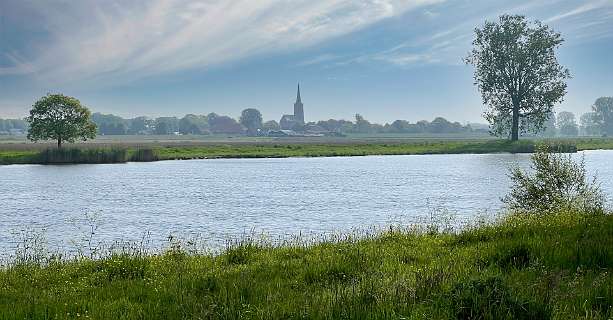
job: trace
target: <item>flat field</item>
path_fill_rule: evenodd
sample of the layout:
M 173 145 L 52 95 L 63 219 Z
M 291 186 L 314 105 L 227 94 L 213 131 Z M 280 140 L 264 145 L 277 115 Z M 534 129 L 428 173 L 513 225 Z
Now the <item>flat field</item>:
M 67 163 L 96 163 L 97 159 L 116 159 L 112 162 L 186 159 L 226 158 L 303 157 L 386 155 L 435 154 L 480 153 L 495 153 L 499 152 L 522 153 L 533 152 L 538 145 L 545 144 L 556 150 L 567 152 L 596 149 L 613 149 L 613 138 L 570 138 L 523 140 L 514 143 L 501 139 L 495 140 L 488 137 L 470 137 L 441 135 L 437 136 L 409 135 L 356 135 L 345 137 L 292 137 L 284 138 L 229 136 L 103 136 L 91 141 L 65 145 L 68 155 L 60 157 Z M 40 154 L 55 148 L 54 143 L 35 143 L 27 142 L 22 138 L 4 138 L 0 144 L 0 164 L 14 164 L 55 163 Z M 150 150 L 151 157 L 137 158 L 131 156 L 139 150 Z M 118 149 L 125 150 L 126 157 L 103 157 L 110 152 L 116 154 Z M 88 152 L 88 156 L 74 155 L 75 149 Z

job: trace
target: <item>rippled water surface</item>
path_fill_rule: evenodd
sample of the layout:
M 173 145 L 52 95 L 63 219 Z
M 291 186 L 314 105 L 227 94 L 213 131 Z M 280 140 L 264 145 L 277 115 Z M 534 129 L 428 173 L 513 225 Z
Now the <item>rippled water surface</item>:
M 318 158 L 198 160 L 102 165 L 75 165 L 53 166 L 24 165 L 0 166 L 0 254 L 12 252 L 26 229 L 43 230 L 51 249 L 70 250 L 72 242 L 87 233 L 84 217 L 87 213 L 96 216 L 99 222 L 95 237 L 97 241 L 138 240 L 149 231 L 152 246 L 161 246 L 169 234 L 185 238 L 194 236 L 215 243 L 247 233 L 267 233 L 273 237 L 309 233 L 340 232 L 401 222 L 414 222 L 427 216 L 433 207 L 444 208 L 455 215 L 459 221 L 469 220 L 479 214 L 494 214 L 501 206 L 500 199 L 509 188 L 508 167 L 514 164 L 528 166 L 529 155 L 490 154 L 486 155 L 437 155 Z M 602 186 L 608 196 L 613 195 L 613 151 L 589 151 L 584 154 L 589 173 L 599 175 Z

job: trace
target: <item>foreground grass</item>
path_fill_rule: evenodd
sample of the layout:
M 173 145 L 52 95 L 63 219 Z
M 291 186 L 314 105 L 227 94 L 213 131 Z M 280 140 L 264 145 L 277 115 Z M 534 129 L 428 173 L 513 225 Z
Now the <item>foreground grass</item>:
M 545 218 L 510 217 L 497 224 L 473 228 L 456 235 L 450 234 L 391 231 L 359 240 L 344 240 L 308 246 L 295 245 L 275 247 L 244 244 L 233 248 L 218 256 L 190 256 L 176 249 L 157 256 L 146 257 L 119 255 L 98 261 L 54 262 L 45 267 L 30 265 L 16 265 L 0 271 L 0 319 L 49 318 L 164 319 L 290 319 L 295 318 L 338 319 L 610 319 L 613 315 L 613 216 L 562 213 Z
M 424 141 L 379 143 L 366 142 L 356 143 L 329 143 L 325 144 L 309 143 L 249 143 L 198 145 L 160 145 L 152 144 L 145 147 L 139 146 L 123 146 L 119 144 L 108 147 L 97 148 L 87 144 L 82 144 L 77 147 L 60 152 L 54 152 L 47 150 L 28 149 L 27 145 L 21 149 L 11 149 L 11 145 L 6 145 L 0 148 L 0 164 L 37 164 L 60 163 L 115 163 L 131 161 L 144 161 L 186 159 L 225 158 L 264 158 L 353 156 L 380 155 L 444 154 L 477 153 L 532 153 L 538 144 L 547 144 L 552 146 L 551 150 L 557 150 L 565 152 L 574 152 L 578 149 L 574 142 L 564 140 L 538 141 L 524 140 L 516 142 L 512 142 L 505 140 L 422 140 Z M 147 156 L 134 157 L 144 151 L 150 152 Z M 603 145 L 596 142 L 591 142 L 590 146 Z

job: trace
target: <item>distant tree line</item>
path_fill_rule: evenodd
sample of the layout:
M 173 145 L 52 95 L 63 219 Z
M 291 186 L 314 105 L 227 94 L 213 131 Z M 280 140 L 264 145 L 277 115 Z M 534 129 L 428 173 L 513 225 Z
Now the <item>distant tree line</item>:
M 547 120 L 544 125 L 545 129 L 540 135 L 552 137 L 555 136 L 613 136 L 613 97 L 600 97 L 591 107 L 592 111 L 584 113 L 577 119 L 573 112 L 563 111 L 556 114 L 552 112 L 547 116 Z
M 182 118 L 172 117 L 160 117 L 152 119 L 143 116 L 130 119 L 125 119 L 116 115 L 108 114 L 94 113 L 91 120 L 97 125 L 99 134 L 104 135 L 146 135 L 155 134 L 159 135 L 180 134 L 205 135 L 208 134 L 241 134 L 245 132 L 246 128 L 231 117 L 219 115 L 215 113 L 211 113 L 207 115 L 200 115 L 188 114 Z
M 0 134 L 11 134 L 16 132 L 19 133 L 25 133 L 28 129 L 29 128 L 28 124 L 25 120 L 19 119 L 0 119 Z
M 441 117 L 437 117 L 431 122 L 424 120 L 413 123 L 406 120 L 396 120 L 391 123 L 382 124 L 371 123 L 359 114 L 355 114 L 355 121 L 339 120 L 332 119 L 324 121 L 317 121 L 316 125 L 328 131 L 344 133 L 459 133 L 472 132 L 473 130 L 470 125 L 463 125 L 458 122 L 451 122 Z
M 96 124 L 101 135 L 125 135 L 154 134 L 158 135 L 179 134 L 201 135 L 216 134 L 240 134 L 255 135 L 264 134 L 270 131 L 281 130 L 278 122 L 274 120 L 264 122 L 260 111 L 254 108 L 244 109 L 238 120 L 230 117 L 211 113 L 207 115 L 201 115 L 187 114 L 183 118 L 171 117 L 162 117 L 151 119 L 144 117 L 139 117 L 131 119 L 125 119 L 115 115 L 109 114 L 94 113 L 91 120 Z M 404 120 L 398 120 L 383 125 L 370 122 L 357 113 L 354 121 L 330 119 L 314 122 L 310 122 L 299 128 L 294 129 L 298 131 L 311 131 L 344 133 L 462 133 L 475 131 L 468 125 L 463 125 L 458 122 L 451 122 L 441 117 L 437 117 L 431 122 L 424 120 L 414 123 Z
M 281 130 L 278 122 L 273 120 L 264 121 L 261 112 L 254 108 L 244 109 L 238 120 L 228 116 L 211 113 L 204 115 L 188 114 L 181 118 L 169 117 L 148 118 L 143 116 L 127 119 L 111 114 L 94 113 L 91 118 L 96 125 L 99 135 L 169 135 L 173 134 L 190 135 L 229 134 L 263 135 L 271 131 Z M 464 125 L 458 122 L 452 122 L 442 117 L 438 117 L 431 121 L 422 120 L 415 122 L 410 122 L 406 120 L 396 120 L 390 123 L 380 124 L 372 123 L 359 114 L 356 114 L 353 121 L 332 119 L 308 123 L 298 128 L 293 128 L 297 131 L 326 132 L 343 134 L 364 133 L 395 133 L 418 134 L 422 133 L 437 134 L 457 134 L 473 132 L 488 133 L 493 128 L 478 124 L 470 124 Z M 563 111 L 556 114 L 552 111 L 547 114 L 543 124 L 543 128 L 538 135 L 547 137 L 562 136 L 613 136 L 613 97 L 601 97 L 595 101 L 591 107 L 592 111 L 582 114 L 578 119 L 572 112 Z M 28 121 L 20 119 L 0 119 L 0 134 L 18 134 L 28 132 Z M 530 124 L 527 119 L 522 119 L 520 123 L 522 127 L 528 128 Z

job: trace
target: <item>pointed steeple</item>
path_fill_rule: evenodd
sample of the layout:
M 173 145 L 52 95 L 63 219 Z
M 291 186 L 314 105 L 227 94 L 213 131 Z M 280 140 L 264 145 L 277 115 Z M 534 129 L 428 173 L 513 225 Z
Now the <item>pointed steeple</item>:
M 303 103 L 301 102 L 300 87 L 299 83 L 298 82 L 298 86 L 296 102 L 294 105 L 294 116 L 295 120 L 301 124 L 304 124 L 304 112 Z

